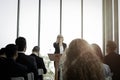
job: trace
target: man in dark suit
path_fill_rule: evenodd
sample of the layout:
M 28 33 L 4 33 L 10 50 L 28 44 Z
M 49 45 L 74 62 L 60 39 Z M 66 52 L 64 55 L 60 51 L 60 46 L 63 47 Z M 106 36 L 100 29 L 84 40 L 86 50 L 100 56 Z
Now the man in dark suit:
M 115 80 L 120 80 L 120 55 L 115 52 L 115 51 L 117 47 L 116 43 L 113 41 L 108 41 L 106 46 L 106 50 L 107 54 L 104 58 L 105 63 L 108 64 L 113 74 L 112 79 Z
M 7 71 L 6 73 L 7 65 L 8 67 L 7 63 L 7 59 L 5 53 L 5 48 L 1 48 L 0 51 L 0 80 L 10 80 L 10 76 L 9 75 Z M 5 76 L 6 76 L 6 77 L 5 78 Z
M 22 77 L 26 80 L 27 80 L 27 67 L 16 62 L 17 54 L 18 56 L 17 51 L 17 46 L 14 44 L 8 44 L 5 48 L 4 55 L 5 53 L 6 57 L 1 57 L 0 60 L 2 60 L 0 63 L 0 75 L 1 73 L 0 77 L 1 75 L 0 80 L 11 80 L 11 78 L 16 77 Z
M 43 74 L 46 74 L 47 73 L 47 69 L 46 68 L 42 57 L 39 57 L 39 52 L 40 50 L 39 46 L 35 46 L 32 50 L 32 54 L 30 56 L 34 57 L 36 60 L 38 72 L 38 78 L 39 80 L 43 80 Z
M 27 66 L 28 70 L 28 73 L 33 72 L 34 74 L 34 80 L 38 80 L 38 77 L 37 66 L 36 62 L 34 58 L 27 55 L 25 55 L 26 47 L 26 39 L 23 37 L 18 37 L 15 41 L 16 44 L 18 48 L 18 57 L 16 61 L 21 64 Z

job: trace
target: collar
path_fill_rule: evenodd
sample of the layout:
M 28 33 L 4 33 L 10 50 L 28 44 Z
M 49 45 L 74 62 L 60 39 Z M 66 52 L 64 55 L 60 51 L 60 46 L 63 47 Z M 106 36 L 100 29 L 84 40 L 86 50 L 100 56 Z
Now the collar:
M 34 52 L 31 54 L 35 54 L 34 55 L 38 56 L 38 53 Z

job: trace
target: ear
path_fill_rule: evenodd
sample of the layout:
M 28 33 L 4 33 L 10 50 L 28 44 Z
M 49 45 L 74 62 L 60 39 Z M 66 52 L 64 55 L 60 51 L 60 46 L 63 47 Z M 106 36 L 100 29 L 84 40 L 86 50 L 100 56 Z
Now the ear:
M 24 51 L 26 51 L 27 47 L 25 45 Z
M 18 56 L 17 50 L 14 56 L 14 59 L 15 61 Z

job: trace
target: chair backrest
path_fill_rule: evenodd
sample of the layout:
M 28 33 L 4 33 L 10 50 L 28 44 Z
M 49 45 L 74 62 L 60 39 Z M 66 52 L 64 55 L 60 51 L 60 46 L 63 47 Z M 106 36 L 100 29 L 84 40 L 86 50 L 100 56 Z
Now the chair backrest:
M 43 75 L 43 69 L 38 69 L 38 75 Z
M 112 77 L 108 76 L 110 77 L 105 78 L 105 80 L 112 80 Z
M 31 72 L 27 74 L 28 80 L 34 80 L 34 74 L 35 73 Z
M 24 77 L 12 77 L 11 80 L 24 80 Z

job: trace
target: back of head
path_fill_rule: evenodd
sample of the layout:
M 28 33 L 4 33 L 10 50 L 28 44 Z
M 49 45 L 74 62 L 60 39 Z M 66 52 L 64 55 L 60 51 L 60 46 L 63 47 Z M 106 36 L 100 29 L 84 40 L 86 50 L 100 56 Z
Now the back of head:
M 116 43 L 113 41 L 109 40 L 107 43 L 106 48 L 106 50 L 108 54 L 115 51 L 117 47 Z
M 18 37 L 15 41 L 16 44 L 18 48 L 18 51 L 24 51 L 25 48 L 26 50 L 26 39 L 23 37 Z
M 93 53 L 93 49 L 91 47 L 85 40 L 81 39 L 74 39 L 70 44 L 67 51 L 66 52 L 66 59 L 64 64 L 64 68 L 62 69 L 64 69 L 63 74 L 63 80 L 104 80 L 103 78 L 103 74 L 101 65 L 99 60 L 97 56 Z
M 8 59 L 9 58 L 13 58 L 17 53 L 17 46 L 14 44 L 8 44 L 5 48 L 5 53 Z
M 83 39 L 76 39 L 71 42 L 68 49 L 68 52 L 69 54 L 66 54 L 68 56 L 68 58 L 70 58 L 70 60 L 76 59 L 77 57 L 79 57 L 80 55 L 82 55 L 83 52 L 84 52 L 90 48 L 88 47 L 89 46 L 88 43 L 84 40 Z M 72 58 L 74 58 L 72 59 Z M 74 56 L 74 57 L 73 57 Z M 75 57 L 76 57 L 76 58 Z
M 32 50 L 32 52 L 39 52 L 40 49 L 39 46 L 35 46 Z
M 101 59 L 99 60 L 103 61 L 103 56 L 102 51 L 99 45 L 98 45 L 94 43 L 93 45 L 92 43 L 93 50 L 94 48 L 95 54 Z

